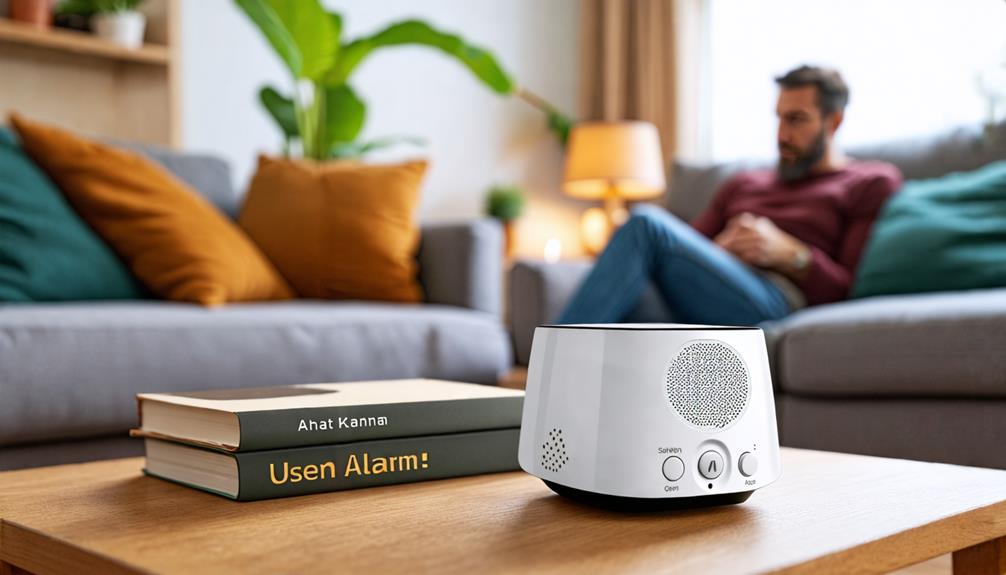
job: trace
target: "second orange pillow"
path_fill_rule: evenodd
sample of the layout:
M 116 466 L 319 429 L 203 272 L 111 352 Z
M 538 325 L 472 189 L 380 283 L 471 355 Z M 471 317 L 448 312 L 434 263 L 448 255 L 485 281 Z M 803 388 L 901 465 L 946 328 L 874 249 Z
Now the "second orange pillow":
M 417 302 L 423 297 L 417 278 L 416 254 L 420 232 L 413 218 L 419 202 L 421 182 L 426 169 L 426 161 L 387 165 L 370 165 L 348 162 L 317 163 L 305 160 L 261 158 L 238 222 L 301 297 L 325 299 L 350 299 Z

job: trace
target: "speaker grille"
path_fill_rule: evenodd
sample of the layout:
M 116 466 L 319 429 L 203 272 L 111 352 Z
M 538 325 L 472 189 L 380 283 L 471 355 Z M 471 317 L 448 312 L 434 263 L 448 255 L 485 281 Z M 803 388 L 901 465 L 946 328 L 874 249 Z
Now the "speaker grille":
M 557 472 L 562 469 L 569 459 L 566 453 L 566 448 L 561 428 L 553 428 L 549 434 L 549 438 L 546 442 L 542 444 L 541 455 L 541 466 L 545 469 L 552 472 Z
M 666 390 L 669 403 L 678 416 L 695 427 L 713 430 L 726 428 L 743 412 L 748 400 L 750 388 L 748 371 L 741 357 L 730 347 L 720 342 L 699 340 L 686 343 L 678 352 L 668 369 L 666 376 Z

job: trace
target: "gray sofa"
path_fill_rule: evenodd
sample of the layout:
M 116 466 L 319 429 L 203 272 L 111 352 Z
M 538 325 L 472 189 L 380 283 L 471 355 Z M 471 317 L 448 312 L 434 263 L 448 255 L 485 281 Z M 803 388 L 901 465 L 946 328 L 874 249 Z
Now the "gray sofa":
M 868 298 L 808 308 L 780 321 L 764 324 L 773 366 L 781 440 L 789 446 L 1002 468 L 1006 465 L 1006 290 L 1000 289 Z M 964 128 L 934 136 L 849 151 L 855 157 L 890 161 L 901 169 L 906 179 L 935 177 L 952 171 L 971 170 L 993 161 L 1006 159 L 1006 123 L 992 129 Z M 510 276 L 512 318 L 517 362 L 527 363 L 534 327 L 555 319 L 590 266 L 589 262 L 546 263 L 526 261 L 516 263 Z M 753 164 L 703 166 L 675 162 L 667 209 L 686 220 L 698 215 L 726 177 Z M 631 315 L 633 321 L 665 321 L 670 319 L 657 293 L 651 288 Z
M 139 454 L 143 444 L 127 438 L 127 430 L 136 424 L 135 393 L 147 391 L 174 391 L 330 381 L 425 377 L 493 384 L 512 364 L 510 339 L 500 319 L 502 277 L 502 233 L 495 222 L 482 220 L 463 223 L 423 226 L 418 260 L 426 297 L 423 305 L 341 301 L 297 301 L 232 305 L 214 309 L 157 300 L 0 305 L 0 470 Z M 241 199 L 231 186 L 229 166 L 218 158 L 142 149 L 232 216 Z

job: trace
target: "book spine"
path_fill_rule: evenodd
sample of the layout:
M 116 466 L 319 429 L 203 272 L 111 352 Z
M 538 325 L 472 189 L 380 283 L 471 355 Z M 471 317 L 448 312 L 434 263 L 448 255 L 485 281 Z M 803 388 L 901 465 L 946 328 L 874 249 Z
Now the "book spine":
M 239 412 L 240 438 L 239 452 L 363 441 L 378 439 L 465 432 L 470 431 L 520 427 L 523 398 L 517 396 L 455 400 L 380 404 L 370 405 Z
M 513 470 L 518 468 L 517 456 L 519 428 L 488 431 L 382 440 L 346 444 L 233 454 L 238 463 L 239 487 L 238 500 L 247 501 L 413 482 Z

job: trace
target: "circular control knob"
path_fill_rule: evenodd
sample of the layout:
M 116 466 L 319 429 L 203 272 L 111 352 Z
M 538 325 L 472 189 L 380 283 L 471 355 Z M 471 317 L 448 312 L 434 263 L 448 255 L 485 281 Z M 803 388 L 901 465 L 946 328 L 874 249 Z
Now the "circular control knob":
M 699 459 L 699 471 L 702 476 L 707 479 L 715 479 L 721 475 L 724 467 L 724 458 L 717 450 L 708 450 L 701 455 Z
M 673 482 L 678 480 L 683 476 L 685 468 L 683 461 L 678 456 L 671 456 L 664 460 L 662 467 L 662 472 L 666 479 Z
M 758 468 L 758 461 L 756 456 L 749 452 L 743 452 L 740 457 L 738 464 L 741 474 L 746 477 L 749 477 L 756 473 Z

